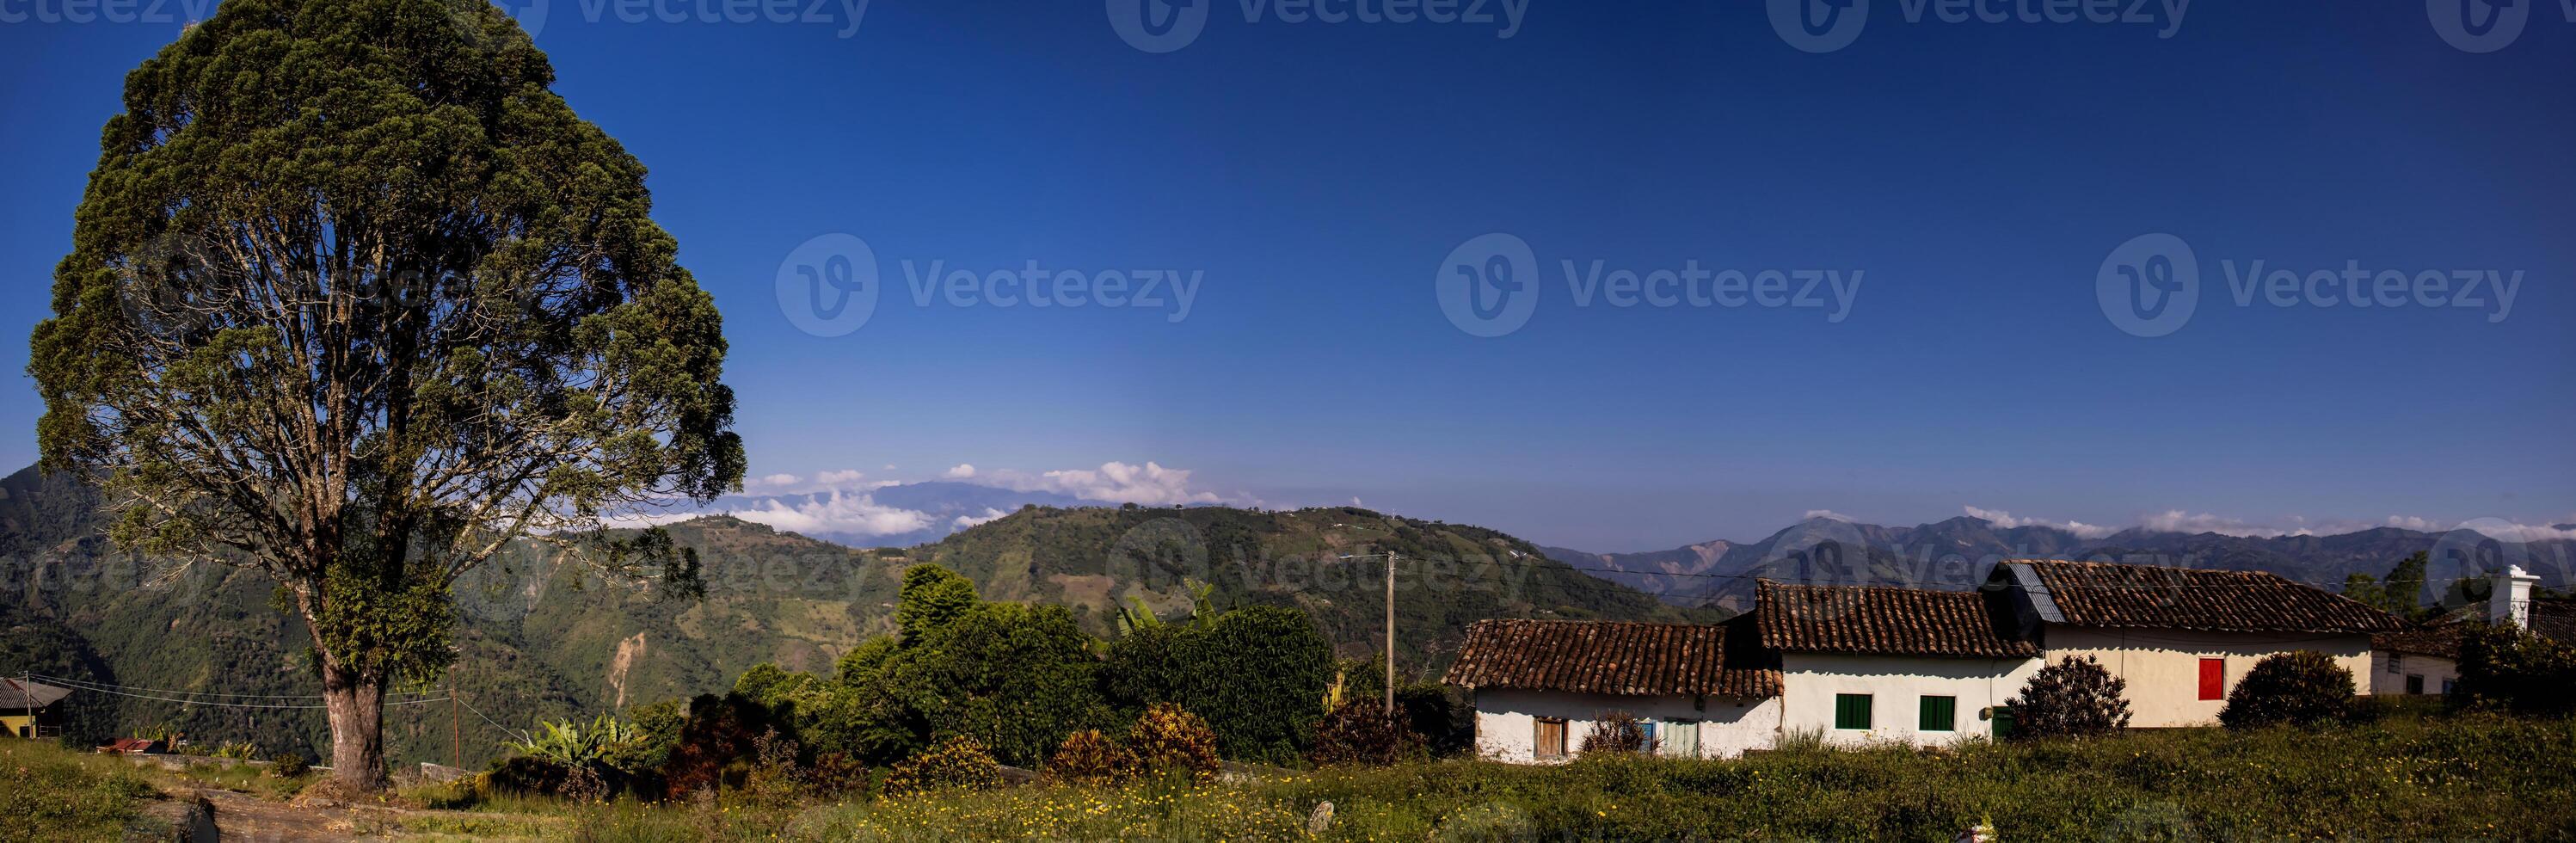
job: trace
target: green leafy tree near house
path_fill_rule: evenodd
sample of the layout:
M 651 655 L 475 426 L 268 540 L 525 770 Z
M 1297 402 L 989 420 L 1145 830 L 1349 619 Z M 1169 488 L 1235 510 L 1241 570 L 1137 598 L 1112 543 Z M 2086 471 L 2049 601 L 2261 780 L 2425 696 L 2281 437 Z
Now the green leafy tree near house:
M 117 544 L 161 557 L 248 567 L 277 580 L 308 627 L 331 730 L 333 775 L 346 787 L 370 791 L 386 784 L 382 701 L 393 681 L 433 676 L 450 659 L 451 583 L 522 536 L 571 544 L 616 512 L 648 499 L 710 499 L 739 485 L 744 459 L 722 370 L 726 347 L 713 301 L 675 261 L 677 243 L 650 220 L 643 165 L 553 93 L 549 62 L 499 8 L 473 0 L 231 0 L 127 76 L 122 113 L 111 117 L 54 284 L 53 315 L 34 329 L 29 370 L 47 407 L 37 433 L 46 468 L 74 472 L 104 490 Z M 653 574 L 670 547 L 647 534 L 640 542 L 600 540 L 594 560 L 626 573 Z
M 2428 584 L 2429 553 L 2420 551 L 2400 561 L 2382 579 L 2374 579 L 2364 573 L 2355 573 L 2347 577 L 2343 592 L 2344 596 L 2401 617 L 2422 620 L 2430 613 L 2422 604 L 2422 595 Z
M 1204 614 L 1192 624 L 1137 624 L 1110 644 L 1103 680 L 1109 694 L 1125 708 L 1138 709 L 1157 703 L 1175 703 L 1204 718 L 1215 732 L 1221 752 L 1231 758 L 1280 762 L 1295 760 L 1313 741 L 1317 702 L 1334 674 L 1331 644 L 1304 612 L 1284 607 L 1252 606 L 1212 615 Z

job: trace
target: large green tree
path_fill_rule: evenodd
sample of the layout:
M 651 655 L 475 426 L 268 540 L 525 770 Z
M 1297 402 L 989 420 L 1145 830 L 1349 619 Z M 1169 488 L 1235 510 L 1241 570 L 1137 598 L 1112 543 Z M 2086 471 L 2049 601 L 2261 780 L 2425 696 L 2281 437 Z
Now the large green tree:
M 642 165 L 549 90 L 554 71 L 517 25 L 483 0 L 230 0 L 130 74 L 76 218 L 73 248 L 56 269 L 52 317 L 35 329 L 30 367 L 47 407 L 38 432 L 46 466 L 79 473 L 105 489 L 118 543 L 178 560 L 251 566 L 275 578 L 310 630 L 339 779 L 363 790 L 383 785 L 382 700 L 392 680 L 432 674 L 449 658 L 450 584 L 520 536 L 570 543 L 614 514 L 650 500 L 709 498 L 738 486 L 744 462 L 721 369 L 726 347 L 713 301 L 675 261 L 676 242 L 651 221 Z M 651 566 L 613 547 L 597 560 L 636 573 Z

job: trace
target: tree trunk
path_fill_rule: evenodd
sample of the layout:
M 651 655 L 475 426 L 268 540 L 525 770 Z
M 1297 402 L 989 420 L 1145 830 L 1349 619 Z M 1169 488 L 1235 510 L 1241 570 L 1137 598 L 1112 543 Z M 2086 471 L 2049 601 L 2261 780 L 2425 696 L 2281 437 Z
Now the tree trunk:
M 332 737 L 333 778 L 351 793 L 369 793 L 384 789 L 389 784 L 383 741 L 383 705 L 386 680 L 380 676 L 370 676 L 354 670 L 326 665 L 324 672 L 324 700 Z

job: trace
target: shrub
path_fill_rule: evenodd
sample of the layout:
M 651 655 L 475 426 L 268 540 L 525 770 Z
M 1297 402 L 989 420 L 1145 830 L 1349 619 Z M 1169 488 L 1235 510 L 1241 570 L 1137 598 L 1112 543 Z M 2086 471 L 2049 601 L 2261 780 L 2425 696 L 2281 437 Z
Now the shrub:
M 2309 651 L 2293 651 L 2264 657 L 2230 693 L 2218 719 L 2229 729 L 2249 729 L 2281 724 L 2313 725 L 2343 718 L 2356 689 L 2352 673 L 2322 654 Z
M 1335 670 L 1330 643 L 1305 612 L 1286 607 L 1250 606 L 1215 615 L 1202 614 L 1193 622 L 1162 625 L 1134 625 L 1110 644 L 1102 684 L 1124 711 L 1155 702 L 1174 702 L 1203 717 L 1217 736 L 1219 751 L 1228 758 L 1274 761 L 1292 760 L 1311 743 L 1316 706 Z
M 665 797 L 678 798 L 697 790 L 713 788 L 721 783 L 726 766 L 751 754 L 760 735 L 770 728 L 768 710 L 739 694 L 729 694 L 723 698 L 702 694 L 691 701 L 687 718 L 663 768 Z
M 2038 670 L 2019 696 L 2007 703 L 2015 719 L 2012 734 L 2015 738 L 2037 738 L 2106 735 L 2126 730 L 2131 718 L 2128 704 L 2124 698 L 2125 680 L 2110 675 L 2092 656 L 2072 656 Z
M 1083 730 L 1072 733 L 1049 759 L 1046 765 L 1045 776 L 1049 781 L 1076 784 L 1097 784 L 1112 783 L 1132 777 L 1138 772 L 1141 765 L 1134 753 L 1112 741 L 1097 730 Z
M 1000 766 L 986 749 L 971 737 L 955 736 L 927 751 L 892 766 L 884 783 L 884 791 L 890 795 L 920 793 L 944 788 L 988 789 L 999 785 L 1001 779 Z
M 2576 712 L 2576 649 L 2541 637 L 2517 626 L 2474 624 L 2463 631 L 2459 677 L 2452 701 L 2464 706 L 2506 709 L 2518 713 L 2546 716 L 2564 716 Z
M 1652 746 L 1639 719 L 1629 712 L 1618 710 L 1602 712 L 1580 745 L 1579 752 L 1584 755 L 1609 754 L 1633 754 L 1651 751 Z
M 808 783 L 806 771 L 797 764 L 798 747 L 795 741 L 781 737 L 775 728 L 771 728 L 755 739 L 753 763 L 745 775 L 744 789 L 754 804 L 776 807 L 792 805 L 806 793 Z
M 212 757 L 237 760 L 251 760 L 257 756 L 257 747 L 247 742 L 235 741 L 227 741 L 220 744 L 210 753 Z
M 310 761 L 299 752 L 288 751 L 271 756 L 268 775 L 279 778 L 293 778 L 301 776 L 310 771 Z
M 818 756 L 807 775 L 810 790 L 817 795 L 863 794 L 868 786 L 868 766 L 847 753 L 832 752 Z
M 1198 777 L 1212 777 L 1219 768 L 1215 735 L 1204 720 L 1175 704 L 1163 703 L 1150 707 L 1130 729 L 1126 743 L 1142 767 L 1148 770 L 1185 770 Z
M 1315 745 L 1309 756 L 1313 763 L 1326 766 L 1351 765 L 1390 765 L 1422 754 L 1423 740 L 1408 726 L 1401 710 L 1393 717 L 1388 716 L 1382 702 L 1353 700 L 1341 703 L 1316 726 Z

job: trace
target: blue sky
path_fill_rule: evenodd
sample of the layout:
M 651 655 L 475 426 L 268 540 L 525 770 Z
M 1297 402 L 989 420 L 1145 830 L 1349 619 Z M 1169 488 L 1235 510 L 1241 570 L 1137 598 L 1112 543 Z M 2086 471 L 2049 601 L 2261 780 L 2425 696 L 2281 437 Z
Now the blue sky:
M 2192 3 L 2178 26 L 1910 21 L 1908 3 L 1877 0 L 1856 41 L 1829 53 L 1793 48 L 1755 2 L 1656 8 L 1530 0 L 1517 23 L 1292 23 L 1278 6 L 1217 2 L 1194 42 L 1157 55 L 1123 41 L 1100 3 L 871 1 L 847 39 L 848 6 L 825 5 L 826 23 L 619 22 L 616 7 L 550 0 L 540 34 L 568 100 L 650 166 L 658 218 L 725 311 L 743 432 L 757 475 L 858 471 L 872 481 L 934 478 L 958 463 L 1034 485 L 1049 471 L 1152 462 L 1168 471 L 1133 488 L 1279 506 L 1335 502 L 1498 527 L 1547 544 L 1636 551 L 1713 538 L 1756 539 L 1813 509 L 1905 525 L 1982 509 L 2096 525 L 2233 523 L 2244 529 L 2474 519 L 2576 521 L 2576 237 L 2576 26 L 2554 0 L 2537 0 L 2519 37 L 2490 53 L 2456 49 L 2416 3 Z M 0 152 L 13 166 L 0 206 L 0 333 L 21 338 L 47 310 L 49 278 L 124 73 L 177 33 L 176 23 L 0 23 Z M 1034 308 L 916 300 L 906 274 L 941 268 L 1196 273 L 1191 306 Z M 1581 280 L 1594 260 L 1609 270 L 1859 271 L 1847 303 L 1818 290 L 1821 307 L 1617 305 Z M 2508 312 L 2486 283 L 2466 306 L 2324 307 L 2231 280 L 2258 259 L 2268 269 L 2523 274 Z M 854 332 L 818 337 L 791 322 L 774 281 L 801 243 L 838 232 L 866 242 L 879 273 L 875 310 Z M 2122 243 L 2159 232 L 2189 244 L 2199 304 L 2171 334 L 2137 337 L 2107 316 L 2096 278 Z M 1492 338 L 1461 330 L 1437 298 L 1454 248 L 1497 231 L 1529 245 L 1528 321 Z M 0 343 L 0 464 L 32 462 L 36 400 L 17 341 Z

